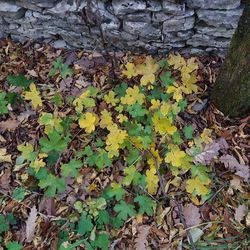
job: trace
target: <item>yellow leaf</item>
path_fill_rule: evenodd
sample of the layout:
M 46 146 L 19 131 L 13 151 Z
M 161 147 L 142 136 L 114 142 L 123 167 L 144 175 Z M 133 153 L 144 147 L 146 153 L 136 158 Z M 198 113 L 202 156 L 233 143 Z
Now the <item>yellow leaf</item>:
M 173 98 L 178 102 L 183 99 L 182 93 L 183 91 L 182 92 L 182 87 L 180 86 L 176 83 L 174 83 L 173 86 L 169 86 L 167 89 L 167 93 L 172 94 L 173 94 Z
M 22 157 L 26 159 L 28 159 L 30 155 L 34 150 L 33 146 L 34 145 L 30 144 L 27 143 L 26 145 L 22 144 L 17 146 L 17 148 L 21 153 L 22 151 Z
M 193 179 L 191 179 L 187 180 L 186 185 L 186 191 L 191 194 L 198 195 L 206 195 L 208 194 L 210 190 L 209 189 L 206 185 L 209 185 L 211 181 L 208 178 L 207 182 L 205 182 L 201 181 L 199 177 L 197 176 Z
M 158 188 L 158 184 L 159 180 L 157 173 L 156 175 L 156 171 L 155 167 L 150 167 L 150 169 L 146 171 L 146 179 L 145 177 L 146 183 L 146 187 L 149 193 L 149 194 L 153 195 L 156 194 Z
M 87 112 L 86 112 L 84 116 L 83 116 L 78 120 L 80 128 L 84 128 L 87 134 L 88 132 L 89 134 L 95 130 L 95 126 L 98 122 L 98 117 L 95 113 Z
M 0 163 L 1 163 L 5 162 L 12 163 L 11 155 L 7 154 L 7 152 L 5 148 L 0 148 Z
M 122 74 L 128 78 L 129 79 L 133 77 L 136 77 L 138 75 L 135 69 L 135 65 L 132 63 L 127 63 L 125 66 L 126 70 L 125 68 L 122 72 Z
M 183 66 L 187 64 L 186 63 L 185 59 L 179 54 L 175 55 L 171 54 L 173 55 L 170 55 L 167 61 L 168 61 L 169 65 L 174 66 L 174 69 L 179 69 L 183 67 Z
M 30 85 L 30 91 L 28 91 L 24 92 L 24 99 L 26 100 L 30 100 L 32 104 L 35 110 L 38 106 L 42 106 L 42 99 L 41 99 L 39 91 L 37 90 L 35 84 L 33 83 L 31 84 Z
M 122 114 L 119 114 L 117 117 L 117 118 L 121 124 L 122 123 L 128 121 L 128 117 Z
M 137 86 L 132 87 L 134 88 L 129 87 L 126 91 L 126 95 L 123 97 L 121 97 L 121 103 L 124 104 L 128 105 L 132 105 L 136 103 L 139 103 L 141 106 L 144 102 L 145 98 L 144 94 L 140 93 L 139 87 Z
M 151 102 L 151 106 L 149 108 L 150 112 L 151 111 L 155 110 L 159 108 L 161 104 L 160 100 L 152 99 Z
M 163 102 L 163 104 L 161 105 L 160 112 L 163 114 L 161 115 L 167 116 L 171 108 L 171 105 L 169 103 L 165 102 Z
M 107 104 L 111 104 L 112 106 L 116 106 L 116 105 L 119 101 L 119 99 L 115 98 L 115 92 L 113 91 L 109 91 L 107 95 L 104 96 L 104 99 Z
M 187 156 L 185 152 L 179 149 L 179 147 L 175 145 L 174 145 L 168 148 L 171 149 L 169 150 L 171 151 L 166 154 L 165 161 L 166 163 L 170 163 L 172 165 L 176 167 L 181 167 L 184 162 L 184 157 Z
M 103 110 L 101 113 L 101 120 L 99 124 L 102 129 L 107 128 L 113 124 L 111 113 L 106 110 Z
M 211 137 L 212 131 L 212 130 L 205 128 L 201 134 L 200 136 L 204 143 L 207 144 L 211 143 L 213 140 Z
M 152 120 L 154 127 L 155 131 L 159 133 L 160 135 L 164 135 L 166 133 L 173 135 L 177 130 L 177 129 L 172 123 L 170 119 L 171 118 L 165 117 L 160 117 L 158 113 L 155 113 L 153 116 Z
M 145 61 L 143 64 L 137 65 L 136 70 L 139 75 L 143 75 L 142 76 L 140 80 L 140 83 L 144 86 L 149 85 L 147 84 L 152 84 L 154 83 L 156 79 L 155 80 L 155 75 L 157 71 L 159 68 L 159 66 L 151 56 L 147 56 L 149 57 L 146 57 Z

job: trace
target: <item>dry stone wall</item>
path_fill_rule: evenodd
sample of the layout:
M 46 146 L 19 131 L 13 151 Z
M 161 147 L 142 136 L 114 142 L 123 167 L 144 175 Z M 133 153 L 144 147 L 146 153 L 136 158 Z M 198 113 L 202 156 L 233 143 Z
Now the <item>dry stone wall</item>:
M 115 50 L 154 53 L 166 53 L 170 50 L 184 51 L 195 53 L 211 52 L 218 53 L 224 52 L 228 49 L 230 41 L 242 13 L 243 7 L 240 0 L 132 0 L 54 0 L 0 0 L 0 38 L 9 37 L 15 40 L 22 41 L 33 39 L 44 40 L 51 43 L 56 47 L 70 47 L 83 48 L 86 50 L 99 50 L 103 48 L 103 37 L 107 46 Z

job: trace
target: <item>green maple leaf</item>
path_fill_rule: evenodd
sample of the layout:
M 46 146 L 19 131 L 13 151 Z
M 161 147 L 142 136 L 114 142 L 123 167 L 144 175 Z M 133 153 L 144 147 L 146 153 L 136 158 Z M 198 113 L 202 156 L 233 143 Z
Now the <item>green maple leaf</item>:
M 193 137 L 193 135 L 194 129 L 192 125 L 188 125 L 183 128 L 184 135 L 186 138 L 187 139 L 192 139 Z
M 114 185 L 107 190 L 107 193 L 108 197 L 113 198 L 111 197 L 116 197 L 114 198 L 118 201 L 121 200 L 126 192 L 121 186 L 120 184 L 115 183 Z
M 105 210 L 101 210 L 100 212 L 99 210 L 98 221 L 97 219 L 98 229 L 102 229 L 105 227 L 103 226 L 109 224 L 110 218 L 109 213 Z
M 4 92 L 0 92 L 0 114 L 6 114 L 8 113 L 8 109 L 7 107 L 8 103 L 6 99 L 6 93 Z
M 183 141 L 178 130 L 172 135 L 173 141 L 174 143 L 178 145 L 182 144 L 183 142 Z
M 6 221 L 4 216 L 0 214 L 0 234 L 4 232 L 7 232 L 9 229 L 9 225 Z
M 139 173 L 135 167 L 135 166 L 132 165 L 132 166 L 125 168 L 124 171 L 126 175 L 123 179 L 122 183 L 126 186 L 128 186 L 133 182 L 134 184 L 138 184 L 139 183 L 141 178 L 141 174 Z
M 7 249 L 10 250 L 20 250 L 24 247 L 16 241 L 10 241 L 12 242 L 8 242 L 6 245 Z
M 208 168 L 200 164 L 198 165 L 192 165 L 191 169 L 191 173 L 192 177 L 198 176 L 202 182 L 206 183 L 209 182 L 210 178 L 208 174 L 209 170 Z
M 41 179 L 39 182 L 38 186 L 41 188 L 47 188 L 45 192 L 45 195 L 49 197 L 55 197 L 55 194 L 58 192 L 64 192 L 65 190 L 65 183 L 63 179 L 58 178 L 51 174 L 47 175 L 46 179 Z
M 98 247 L 103 250 L 108 250 L 109 248 L 109 243 L 110 243 L 109 239 L 109 235 L 107 234 L 99 234 L 98 233 L 97 238 L 95 241 L 95 246 Z
M 103 168 L 111 165 L 112 163 L 111 159 L 108 157 L 108 153 L 103 149 L 100 149 L 98 153 L 96 151 L 95 158 L 95 163 L 98 168 L 99 169 L 103 169 Z
M 60 70 L 61 70 L 61 75 L 63 79 L 66 79 L 68 75 L 69 76 L 72 77 L 73 73 L 73 69 L 69 67 L 68 66 L 67 64 L 63 64 Z
M 172 75 L 170 71 L 166 71 L 168 72 L 164 72 L 166 73 L 160 77 L 161 80 L 164 86 L 164 87 L 168 87 L 174 83 L 175 79 L 171 77 L 173 76 Z
M 134 118 L 138 117 L 142 117 L 148 113 L 148 110 L 143 108 L 140 104 L 137 103 L 133 105 L 127 107 L 127 110 L 132 117 Z
M 134 163 L 139 157 L 140 155 L 140 151 L 137 149 L 133 147 L 132 147 L 130 148 L 129 149 L 129 153 L 127 157 L 126 158 L 126 162 L 130 165 Z
M 7 81 L 8 81 L 10 85 L 24 88 L 30 87 L 28 86 L 35 81 L 31 80 L 30 80 L 25 77 L 26 76 L 19 74 L 21 75 L 10 75 L 7 77 Z
M 136 215 L 135 206 L 131 204 L 128 204 L 122 200 L 121 202 L 114 207 L 114 211 L 118 213 L 118 217 L 123 220 L 125 221 L 129 217 L 134 217 Z
M 18 187 L 20 188 L 17 188 L 13 191 L 12 196 L 15 200 L 21 201 L 25 198 L 26 192 L 26 190 L 22 187 Z
M 62 151 L 67 148 L 67 146 L 70 140 L 68 136 L 64 137 L 54 130 L 54 131 L 48 134 L 48 138 L 42 137 L 39 141 L 40 145 L 42 146 L 41 148 L 42 152 L 48 153 L 49 152 L 54 151 L 58 152 Z
M 66 177 L 70 176 L 73 177 L 77 177 L 79 173 L 78 170 L 80 168 L 84 165 L 83 164 L 80 160 L 79 160 L 74 159 L 70 160 L 70 162 L 66 164 L 62 164 L 61 168 L 62 172 L 62 175 Z
M 92 222 L 91 217 L 85 213 L 83 213 L 80 218 L 78 223 L 78 227 L 77 232 L 79 234 L 84 235 L 92 230 L 94 226 Z
M 154 209 L 156 205 L 154 201 L 148 197 L 144 195 L 139 195 L 135 197 L 134 201 L 139 203 L 140 207 L 139 210 L 139 214 L 144 214 L 145 212 L 148 216 L 152 216 L 153 214 Z
M 121 85 L 117 85 L 114 89 L 115 94 L 116 92 L 117 98 L 121 98 L 121 97 L 125 96 L 127 88 L 128 88 L 128 85 L 124 82 L 123 81 Z

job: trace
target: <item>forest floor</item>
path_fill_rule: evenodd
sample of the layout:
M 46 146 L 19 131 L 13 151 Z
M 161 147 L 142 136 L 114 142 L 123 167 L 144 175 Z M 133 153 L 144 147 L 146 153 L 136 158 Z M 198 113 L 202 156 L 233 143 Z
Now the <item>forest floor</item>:
M 165 58 L 153 58 L 148 56 L 116 53 L 114 57 L 80 51 L 56 50 L 44 44 L 17 44 L 9 40 L 0 41 L 0 249 L 18 250 L 23 249 L 134 249 L 138 250 L 151 249 L 250 249 L 250 187 L 250 117 L 230 119 L 224 116 L 209 101 L 209 92 L 215 81 L 222 59 L 215 57 L 184 58 L 179 55 L 170 55 Z

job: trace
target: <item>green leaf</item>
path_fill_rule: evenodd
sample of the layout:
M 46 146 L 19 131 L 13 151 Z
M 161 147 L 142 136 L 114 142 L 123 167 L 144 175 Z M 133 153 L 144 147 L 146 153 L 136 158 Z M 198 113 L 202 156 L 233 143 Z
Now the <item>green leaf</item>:
M 168 72 L 164 72 L 166 73 L 160 77 L 160 78 L 162 82 L 164 87 L 168 87 L 174 83 L 175 79 L 171 77 L 173 76 L 172 75 L 170 71 L 166 71 Z
M 51 197 L 55 197 L 55 194 L 58 192 L 64 192 L 65 190 L 65 183 L 63 179 L 58 178 L 51 174 L 49 174 L 46 179 L 41 179 L 39 182 L 38 186 L 41 188 L 47 188 L 45 194 L 46 196 Z
M 52 101 L 57 107 L 59 107 L 63 106 L 64 103 L 63 100 L 62 96 L 58 93 L 57 93 L 53 96 Z
M 127 107 L 127 110 L 132 117 L 134 118 L 138 117 L 142 117 L 148 113 L 148 110 L 143 108 L 140 104 L 137 103 L 133 105 Z
M 118 217 L 123 220 L 125 221 L 129 217 L 133 217 L 137 214 L 136 213 L 134 205 L 125 203 L 122 199 L 119 204 L 115 205 L 114 210 L 114 211 L 118 213 L 118 214 L 117 218 Z
M 102 149 L 97 153 L 95 153 L 96 157 L 95 155 L 95 163 L 99 170 L 103 169 L 103 168 L 111 165 L 112 163 L 111 159 L 108 157 L 108 153 L 103 149 Z
M 41 148 L 42 152 L 48 153 L 49 152 L 54 151 L 58 152 L 62 151 L 67 148 L 67 146 L 70 140 L 69 137 L 64 137 L 54 130 L 54 131 L 48 134 L 48 138 L 42 137 L 39 141 L 40 145 L 42 146 Z
M 16 225 L 17 222 L 15 217 L 14 217 L 13 213 L 8 213 L 6 217 L 6 221 L 7 220 L 9 224 L 14 225 Z
M 68 67 L 68 65 L 67 64 L 63 64 L 61 68 L 61 75 L 64 80 L 65 78 L 66 80 L 67 76 L 72 77 L 73 73 L 73 69 Z
M 198 165 L 192 165 L 191 169 L 191 173 L 192 177 L 194 177 L 198 176 L 202 182 L 206 183 L 209 182 L 210 178 L 208 173 L 209 171 L 207 167 L 200 164 Z
M 62 175 L 66 177 L 70 176 L 73 177 L 77 177 L 79 173 L 78 170 L 80 168 L 84 165 L 83 164 L 80 160 L 79 160 L 74 159 L 70 160 L 70 162 L 66 164 L 62 164 L 61 168 L 62 170 Z
M 98 226 L 98 229 L 102 229 L 105 227 L 103 226 L 109 224 L 110 218 L 109 214 L 106 210 L 102 210 L 98 212 L 100 213 L 99 214 L 97 222 Z
M 4 216 L 0 214 L 0 234 L 4 232 L 7 232 L 9 229 L 9 225 L 6 221 Z
M 193 135 L 194 129 L 192 125 L 188 125 L 183 128 L 184 135 L 186 138 L 187 139 L 192 139 L 193 137 Z
M 134 202 L 138 202 L 140 207 L 139 210 L 139 214 L 144 214 L 145 212 L 148 216 L 152 216 L 153 214 L 154 209 L 156 205 L 154 201 L 147 196 L 143 195 L 139 195 L 135 197 Z
M 128 88 L 128 85 L 124 82 L 123 81 L 121 85 L 117 85 L 114 89 L 115 94 L 116 92 L 117 98 L 121 98 L 121 97 L 125 96 L 127 88 Z
M 109 248 L 109 235 L 107 234 L 99 234 L 98 233 L 97 238 L 95 241 L 95 246 L 98 247 L 103 250 L 108 250 Z
M 6 245 L 7 249 L 10 250 L 20 250 L 24 247 L 16 241 L 10 241 L 12 242 L 8 242 Z
M 8 113 L 8 109 L 7 107 L 8 103 L 6 99 L 6 92 L 0 92 L 0 114 L 6 114 Z
M 121 228 L 121 227 L 123 224 L 123 220 L 119 217 L 111 217 L 111 222 L 113 226 L 117 229 Z
M 92 223 L 91 217 L 89 215 L 83 214 L 82 214 L 79 220 L 78 225 L 77 233 L 82 235 L 86 235 L 84 234 L 91 232 L 92 228 L 93 230 L 94 225 Z
M 114 198 L 118 201 L 121 200 L 126 192 L 121 186 L 120 184 L 116 183 L 114 185 L 107 190 L 107 193 L 108 197 L 113 198 L 111 197 L 116 197 Z
M 17 188 L 13 191 L 12 196 L 15 200 L 21 201 L 25 198 L 26 192 L 26 190 L 22 187 L 18 187 L 20 188 Z
M 183 142 L 183 141 L 178 130 L 172 135 L 173 141 L 174 143 L 178 145 L 182 144 Z
M 30 87 L 28 86 L 35 81 L 31 80 L 30 80 L 25 77 L 26 76 L 19 74 L 21 75 L 10 75 L 7 77 L 7 81 L 8 81 L 10 85 L 24 88 Z
M 135 166 L 131 165 L 133 166 L 127 167 L 123 170 L 126 175 L 123 179 L 122 183 L 126 186 L 128 186 L 133 182 L 134 184 L 138 184 L 139 183 L 141 178 L 141 174 L 139 173 L 135 167 Z
M 129 150 L 129 153 L 127 157 L 126 158 L 127 163 L 130 165 L 134 163 L 140 156 L 140 151 L 137 149 L 133 147 L 132 146 Z

